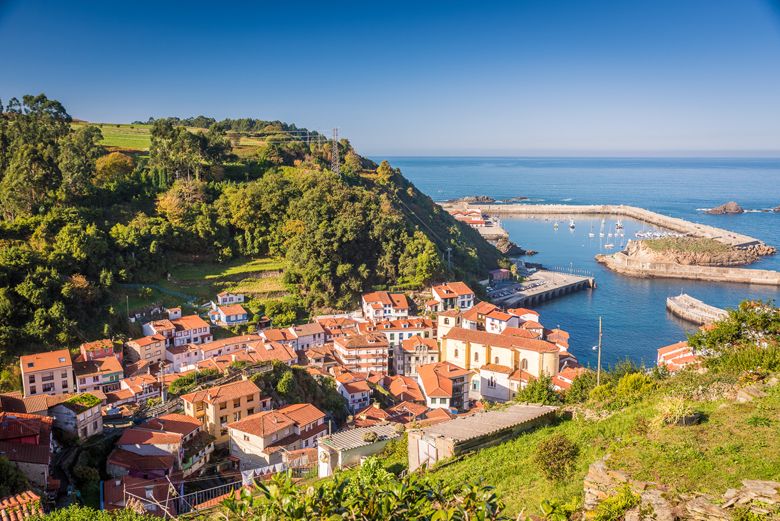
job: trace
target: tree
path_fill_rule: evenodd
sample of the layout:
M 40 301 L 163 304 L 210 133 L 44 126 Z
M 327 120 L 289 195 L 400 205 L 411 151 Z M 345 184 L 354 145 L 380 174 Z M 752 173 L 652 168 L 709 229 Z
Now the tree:
M 0 455 L 0 497 L 5 497 L 17 494 L 29 488 L 28 480 L 15 464 L 9 461 L 6 457 Z
M 60 189 L 61 198 L 67 201 L 75 200 L 88 194 L 96 169 L 95 162 L 104 152 L 104 148 L 98 144 L 102 139 L 102 133 L 98 127 L 90 125 L 81 127 L 65 136 L 60 142 L 60 148 L 58 158 L 58 164 L 62 178 Z
M 173 225 L 187 228 L 191 228 L 195 223 L 196 217 L 201 211 L 201 207 L 207 200 L 205 183 L 197 180 L 177 180 L 168 191 L 158 197 L 157 208 L 158 212 L 166 217 Z
M 118 152 L 112 152 L 97 159 L 94 177 L 91 182 L 98 187 L 113 187 L 120 183 L 128 181 L 134 168 L 134 162 L 131 156 Z
M 539 378 L 533 380 L 517 393 L 515 400 L 521 402 L 545 404 L 555 404 L 560 402 L 560 398 L 553 388 L 551 377 L 546 374 L 542 374 Z

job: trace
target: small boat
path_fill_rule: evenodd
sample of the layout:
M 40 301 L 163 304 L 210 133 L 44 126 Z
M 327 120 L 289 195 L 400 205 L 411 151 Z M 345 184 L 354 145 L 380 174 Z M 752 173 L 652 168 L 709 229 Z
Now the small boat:
M 593 231 L 593 226 L 591 223 L 590 232 L 588 233 L 588 237 L 592 238 L 595 237 L 595 233 Z
M 614 248 L 614 244 L 610 243 L 608 243 L 604 245 L 605 250 L 606 249 L 610 249 Z
M 604 231 L 605 221 L 606 220 L 602 219 L 601 224 L 599 235 L 600 237 L 604 237 L 605 235 Z
M 556 230 L 558 229 L 559 225 L 557 221 L 553 224 L 553 228 Z
M 611 238 L 612 236 L 613 238 L 613 234 L 612 233 L 608 233 L 607 236 Z
M 573 219 L 570 219 L 569 224 L 569 228 L 571 229 L 575 229 L 575 223 Z
M 615 225 L 615 228 L 619 230 L 623 229 L 623 224 L 621 219 L 618 219 Z

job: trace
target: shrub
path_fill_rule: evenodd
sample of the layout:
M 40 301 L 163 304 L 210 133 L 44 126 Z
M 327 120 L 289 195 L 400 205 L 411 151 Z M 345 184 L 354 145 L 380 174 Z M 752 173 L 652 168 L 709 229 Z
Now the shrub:
M 521 389 L 516 396 L 516 401 L 523 402 L 545 404 L 556 404 L 561 402 L 560 397 L 553 389 L 551 377 L 545 374 L 539 378 L 528 383 L 525 388 Z
M 576 497 L 566 503 L 558 500 L 550 499 L 546 499 L 541 502 L 540 509 L 542 515 L 542 519 L 550 521 L 567 521 L 572 518 L 572 517 L 579 508 L 579 504 Z
M 569 475 L 574 468 L 579 453 L 579 449 L 576 444 L 563 434 L 553 434 L 538 444 L 534 456 L 534 462 L 547 479 L 551 481 L 561 481 Z
M 570 389 L 564 394 L 565 402 L 570 404 L 583 402 L 587 401 L 591 391 L 596 387 L 596 375 L 591 370 L 576 377 L 572 382 Z
M 377 441 L 378 440 L 378 436 L 376 432 L 372 431 L 368 431 L 363 434 L 362 438 L 364 442 L 369 443 L 373 443 Z
M 674 396 L 676 397 L 668 397 L 661 399 L 657 414 L 653 421 L 653 424 L 657 429 L 666 425 L 671 425 L 679 423 L 685 418 L 693 414 L 693 409 L 689 402 L 683 398 Z
M 594 512 L 594 521 L 617 521 L 622 520 L 627 511 L 639 505 L 640 500 L 640 496 L 632 491 L 629 485 L 625 484 L 616 494 L 605 499 L 600 503 Z

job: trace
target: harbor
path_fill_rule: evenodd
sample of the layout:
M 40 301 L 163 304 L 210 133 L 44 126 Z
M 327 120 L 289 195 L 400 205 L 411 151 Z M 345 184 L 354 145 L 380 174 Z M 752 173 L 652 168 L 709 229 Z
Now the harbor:
M 712 323 L 729 316 L 726 310 L 709 305 L 704 302 L 684 293 L 666 299 L 666 309 L 675 316 L 682 319 L 697 325 L 703 325 Z
M 498 288 L 488 293 L 492 302 L 503 307 L 534 306 L 549 300 L 576 292 L 596 287 L 595 278 L 587 274 L 584 275 L 540 269 L 531 273 L 520 283 L 516 283 L 508 287 Z

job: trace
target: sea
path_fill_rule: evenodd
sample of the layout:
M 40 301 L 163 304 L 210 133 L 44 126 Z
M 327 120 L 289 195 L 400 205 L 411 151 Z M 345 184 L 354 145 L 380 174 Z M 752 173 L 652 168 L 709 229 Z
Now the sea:
M 387 157 L 388 161 L 436 202 L 475 195 L 486 195 L 501 201 L 521 197 L 529 204 L 624 204 L 642 207 L 664 214 L 724 228 L 759 238 L 768 244 L 780 247 L 780 214 L 767 211 L 780 205 L 780 159 L 605 158 L 412 157 Z M 744 299 L 778 300 L 780 289 L 767 286 L 705 282 L 676 279 L 641 279 L 615 274 L 594 261 L 594 255 L 616 251 L 638 231 L 651 229 L 645 223 L 623 218 L 624 237 L 607 235 L 615 232 L 615 217 L 604 221 L 605 238 L 599 238 L 602 218 L 575 216 L 575 230 L 569 230 L 569 216 L 558 215 L 549 217 L 504 218 L 501 223 L 515 243 L 539 253 L 524 259 L 547 266 L 593 274 L 598 287 L 558 298 L 536 306 L 545 327 L 560 327 L 571 333 L 570 350 L 584 365 L 595 366 L 599 316 L 603 321 L 602 361 L 609 366 L 627 358 L 641 364 L 654 365 L 658 348 L 684 339 L 696 326 L 672 316 L 665 308 L 666 297 L 684 292 L 717 307 L 734 308 Z M 704 211 L 729 201 L 737 201 L 747 212 L 739 215 L 710 215 Z M 745 267 L 780 270 L 780 255 L 774 255 Z M 609 243 L 615 245 L 611 250 L 604 247 Z M 593 230 L 595 238 L 587 236 Z

